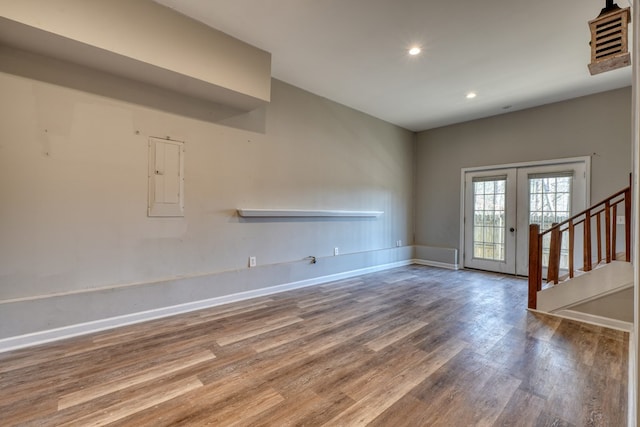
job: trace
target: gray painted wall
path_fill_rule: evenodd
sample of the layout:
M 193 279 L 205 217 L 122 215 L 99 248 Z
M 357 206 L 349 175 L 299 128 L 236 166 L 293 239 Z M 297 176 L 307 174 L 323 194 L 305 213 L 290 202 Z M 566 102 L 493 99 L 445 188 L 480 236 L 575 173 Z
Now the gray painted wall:
M 270 99 L 271 54 L 149 0 L 119 0 L 97 1 L 73 0 L 32 0 L 26 1 L 0 0 L 0 27 L 3 43 L 51 56 L 55 56 L 143 81 L 148 81 L 207 99 L 221 100 L 238 105 L 261 105 Z
M 595 202 L 628 185 L 631 163 L 629 142 L 631 138 L 631 87 L 616 90 L 502 115 L 421 132 L 417 135 L 416 154 L 416 217 L 415 244 L 434 247 L 459 248 L 460 236 L 460 207 L 461 169 L 464 168 L 583 156 L 592 156 L 591 191 L 591 201 Z
M 460 168 L 592 154 L 592 199 L 596 200 L 626 185 L 630 166 L 630 89 L 620 90 L 420 133 L 415 134 L 278 81 L 272 81 L 272 103 L 245 115 L 206 102 L 97 71 L 4 47 L 0 49 L 0 129 L 0 278 L 0 338 L 39 331 L 285 284 L 306 281 L 413 259 L 412 247 L 395 248 L 396 240 L 412 245 L 415 219 L 415 241 L 422 254 L 432 254 L 435 262 L 454 264 L 459 237 Z M 147 218 L 147 141 L 150 136 L 185 140 L 185 218 Z M 383 210 L 379 219 L 291 219 L 249 220 L 238 218 L 235 208 Z M 247 269 L 248 256 L 257 256 L 258 269 Z M 319 258 L 315 266 L 302 260 L 309 254 Z M 340 248 L 341 256 L 332 256 L 334 246 Z
M 278 81 L 272 81 L 272 103 L 245 116 L 227 117 L 214 105 L 88 69 L 5 48 L 0 51 L 0 126 L 0 198 L 0 311 L 3 337 L 95 319 L 90 308 L 111 305 L 105 315 L 123 314 L 118 305 L 131 307 L 131 311 L 158 307 L 411 259 L 411 248 L 395 248 L 397 239 L 411 245 L 413 226 L 413 133 Z M 148 139 L 151 135 L 185 141 L 185 218 L 147 218 Z M 241 208 L 379 210 L 385 213 L 378 219 L 293 219 L 247 220 L 238 217 L 234 209 Z M 69 294 L 75 313 L 53 307 L 48 314 L 30 310 L 31 324 L 26 328 L 8 314 L 29 311 L 24 302 L 37 301 L 38 306 L 53 295 L 50 306 L 67 307 L 59 299 Z M 248 274 L 248 256 L 256 256 L 264 275 Z M 321 258 L 317 265 L 299 264 L 309 254 Z M 145 292 L 135 291 L 139 303 L 129 300 L 131 286 Z M 232 280 L 206 279 L 221 274 Z M 290 263 L 292 268 L 264 268 Z M 339 247 L 341 256 L 333 257 L 333 247 Z M 89 295 L 80 301 L 77 293 Z

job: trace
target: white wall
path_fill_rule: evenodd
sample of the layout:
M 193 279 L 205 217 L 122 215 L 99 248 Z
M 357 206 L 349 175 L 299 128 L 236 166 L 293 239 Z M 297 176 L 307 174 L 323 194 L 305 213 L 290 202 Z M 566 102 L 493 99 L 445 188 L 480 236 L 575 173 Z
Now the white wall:
M 631 168 L 629 145 L 631 138 L 631 88 L 625 88 L 511 113 L 421 132 L 417 135 L 416 154 L 416 244 L 431 247 L 458 248 L 460 240 L 460 174 L 462 168 L 584 156 L 591 156 L 591 201 L 596 202 L 628 185 Z
M 271 105 L 248 115 L 223 119 L 240 126 L 233 127 L 217 124 L 216 106 L 91 70 L 4 48 L 0 53 L 0 198 L 0 338 L 102 318 L 354 270 L 412 258 L 411 248 L 394 248 L 396 240 L 411 244 L 413 225 L 413 133 L 274 80 Z M 147 141 L 150 136 L 185 140 L 185 218 L 147 218 Z M 234 212 L 238 207 L 365 210 L 385 211 L 379 219 L 244 220 Z M 258 269 L 248 273 L 248 256 L 257 256 Z M 309 255 L 320 257 L 317 265 L 300 262 Z M 246 131 L 240 128 L 261 128 L 263 132 Z M 332 257 L 334 246 L 344 255 Z M 260 126 L 242 126 L 250 121 Z
M 634 325 L 629 337 L 629 365 L 628 412 L 628 427 L 640 426 L 640 419 L 638 419 L 638 408 L 640 404 L 640 394 L 638 390 L 640 379 L 640 341 L 638 340 L 640 332 L 640 196 L 637 190 L 640 185 L 640 120 L 638 116 L 640 112 L 640 94 L 638 85 L 640 76 L 639 70 L 640 62 L 639 58 L 640 52 L 640 13 L 638 1 L 634 0 L 632 11 L 633 16 L 632 21 L 633 28 L 632 57 L 633 76 L 632 81 L 632 133 L 631 137 L 632 145 L 631 155 L 633 168 L 632 193 L 632 263 L 634 267 L 634 317 L 633 321 Z

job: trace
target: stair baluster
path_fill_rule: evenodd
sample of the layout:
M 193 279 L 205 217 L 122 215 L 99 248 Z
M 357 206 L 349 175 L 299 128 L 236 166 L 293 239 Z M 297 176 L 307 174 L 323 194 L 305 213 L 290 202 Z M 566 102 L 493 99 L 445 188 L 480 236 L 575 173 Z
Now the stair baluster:
M 608 199 L 605 203 L 605 233 L 606 245 L 605 249 L 606 253 L 606 263 L 610 263 L 616 256 L 612 256 L 611 243 L 613 240 L 615 244 L 615 237 L 612 237 L 611 222 L 611 209 L 610 202 Z
M 558 284 L 559 280 L 559 270 L 561 250 L 561 232 L 559 227 L 557 227 L 558 223 L 553 223 L 551 230 L 550 246 L 547 279 L 547 283 L 551 283 Z
M 625 219 L 625 262 L 631 262 L 631 185 L 625 191 L 624 195 Z
M 584 233 L 583 234 L 583 270 L 586 272 L 591 271 L 592 267 L 591 248 L 592 250 L 591 239 L 591 209 L 587 209 L 584 214 L 585 218 L 583 228 Z

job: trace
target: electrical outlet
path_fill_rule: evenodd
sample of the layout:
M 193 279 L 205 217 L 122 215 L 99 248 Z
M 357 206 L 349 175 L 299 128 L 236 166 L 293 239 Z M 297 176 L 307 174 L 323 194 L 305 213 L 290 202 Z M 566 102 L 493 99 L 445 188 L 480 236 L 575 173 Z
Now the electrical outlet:
M 396 243 L 396 247 L 400 247 L 402 246 L 402 242 L 401 240 L 397 240 Z
M 256 258 L 255 256 L 251 256 L 250 258 L 249 256 L 249 267 L 256 267 L 257 263 Z
M 334 256 L 340 255 L 339 254 L 339 249 L 340 248 L 336 247 L 334 249 Z
M 625 223 L 625 216 L 617 216 L 616 219 L 616 224 L 620 225 L 624 225 Z

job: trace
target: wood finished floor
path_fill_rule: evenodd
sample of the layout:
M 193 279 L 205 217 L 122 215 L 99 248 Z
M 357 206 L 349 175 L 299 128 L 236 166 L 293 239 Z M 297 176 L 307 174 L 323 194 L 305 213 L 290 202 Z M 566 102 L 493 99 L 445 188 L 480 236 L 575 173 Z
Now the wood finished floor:
M 358 426 L 626 426 L 628 337 L 626 333 L 526 312 L 526 280 L 494 274 L 411 266 L 222 306 L 0 355 L 0 425 L 75 426 L 111 425 L 118 426 L 209 425 L 218 426 Z

